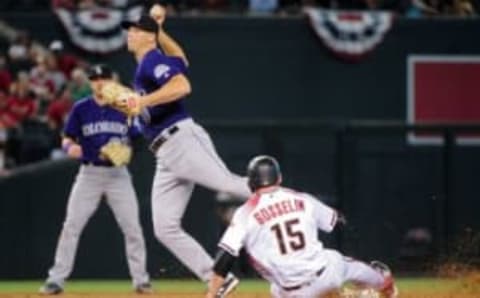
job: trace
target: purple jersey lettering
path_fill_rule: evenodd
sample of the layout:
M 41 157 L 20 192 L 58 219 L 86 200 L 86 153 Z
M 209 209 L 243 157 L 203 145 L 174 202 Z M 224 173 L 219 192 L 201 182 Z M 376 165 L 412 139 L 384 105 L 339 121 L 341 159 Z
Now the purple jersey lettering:
M 134 80 L 134 86 L 137 92 L 141 94 L 147 94 L 156 91 L 169 81 L 172 77 L 178 74 L 182 74 L 186 72 L 186 66 L 182 59 L 177 57 L 170 57 L 165 55 L 158 49 L 154 49 L 147 53 L 140 62 L 137 67 Z M 143 128 L 143 132 L 147 140 L 151 141 L 164 129 L 170 126 L 180 120 L 191 117 L 184 106 L 183 98 L 175 101 L 146 108 L 140 117 Z
M 112 139 L 115 138 L 123 142 L 129 143 L 131 137 L 137 137 L 140 133 L 138 126 L 134 125 L 128 127 L 125 115 L 108 106 L 99 106 L 92 97 L 88 97 L 77 102 L 72 109 L 64 128 L 64 135 L 76 141 L 81 145 L 83 153 L 82 162 L 88 163 L 92 163 L 96 165 L 111 165 L 109 161 L 100 159 L 100 148 Z

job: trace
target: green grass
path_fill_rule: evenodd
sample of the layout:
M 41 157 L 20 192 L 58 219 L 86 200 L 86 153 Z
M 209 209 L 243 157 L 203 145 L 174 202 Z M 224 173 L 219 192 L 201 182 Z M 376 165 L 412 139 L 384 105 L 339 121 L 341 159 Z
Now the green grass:
M 66 287 L 70 293 L 94 292 L 103 293 L 129 293 L 132 289 L 130 281 L 120 280 L 73 280 L 67 282 Z M 400 289 L 405 291 L 426 292 L 432 293 L 452 290 L 459 286 L 460 282 L 456 280 L 450 279 L 420 278 L 402 278 L 397 281 Z M 205 284 L 194 280 L 174 280 L 164 279 L 153 283 L 154 289 L 159 292 L 169 292 L 188 293 L 201 292 L 205 290 Z M 37 292 L 43 281 L 0 281 L 0 293 L 11 293 L 15 292 L 28 293 Z M 253 279 L 251 280 L 242 280 L 238 291 L 244 293 L 269 293 L 269 286 L 265 281 Z
M 132 290 L 132 286 L 130 281 L 120 280 L 73 280 L 67 282 L 65 286 L 68 290 L 68 292 L 76 293 L 87 292 L 110 293 L 117 293 L 128 292 Z M 192 280 L 185 280 L 165 279 L 160 281 L 154 281 L 153 286 L 156 291 L 185 293 L 200 292 L 206 290 L 206 285 L 200 281 Z M 24 293 L 37 292 L 43 281 L 0 281 L 0 293 L 7 293 L 20 292 Z M 241 291 L 246 293 L 251 292 L 259 293 L 260 292 L 268 292 L 268 284 L 260 280 L 241 280 Z

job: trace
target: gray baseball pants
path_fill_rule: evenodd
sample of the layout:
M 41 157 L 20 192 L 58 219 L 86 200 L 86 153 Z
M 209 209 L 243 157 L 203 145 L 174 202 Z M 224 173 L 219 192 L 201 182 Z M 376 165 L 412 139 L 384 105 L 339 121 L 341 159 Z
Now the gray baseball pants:
M 201 280 L 208 281 L 212 273 L 213 260 L 200 244 L 182 229 L 181 221 L 195 185 L 198 184 L 213 190 L 228 193 L 241 198 L 248 198 L 251 193 L 247 185 L 247 180 L 230 172 L 218 155 L 208 134 L 205 130 L 191 119 L 187 119 L 176 123 L 179 130 L 167 139 L 163 145 L 156 151 L 156 170 L 153 183 L 152 194 L 152 206 L 154 230 L 156 238 L 167 247 L 171 252 Z
M 48 281 L 62 285 L 71 273 L 80 236 L 86 224 L 97 208 L 103 195 L 106 195 L 106 201 L 112 211 L 124 235 L 125 244 L 129 270 L 134 286 L 149 282 L 149 276 L 146 270 L 146 252 L 142 229 L 140 225 L 137 198 L 132 183 L 130 175 L 126 167 L 103 167 L 83 165 L 80 169 L 72 188 L 68 202 L 66 216 L 57 246 L 54 265 L 49 271 Z

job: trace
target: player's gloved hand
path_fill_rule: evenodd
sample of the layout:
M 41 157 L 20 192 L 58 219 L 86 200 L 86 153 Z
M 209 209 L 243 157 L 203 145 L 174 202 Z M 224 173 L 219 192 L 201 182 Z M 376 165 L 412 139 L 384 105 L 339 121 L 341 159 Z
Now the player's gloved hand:
M 119 99 L 111 106 L 125 113 L 127 116 L 132 117 L 136 116 L 140 114 L 143 108 L 140 98 L 142 98 L 137 94 L 123 94 L 125 95 L 121 95 Z
M 119 141 L 112 140 L 108 142 L 108 143 L 101 147 L 100 152 L 103 157 L 111 161 L 114 166 L 121 166 L 126 165 L 131 161 L 132 151 L 129 145 L 124 144 Z
M 101 99 L 104 103 L 109 105 L 113 108 L 123 113 L 128 117 L 131 118 L 140 114 L 143 108 L 141 104 L 140 98 L 142 98 L 138 94 L 131 89 L 115 81 L 109 81 L 103 83 L 100 90 L 99 94 Z

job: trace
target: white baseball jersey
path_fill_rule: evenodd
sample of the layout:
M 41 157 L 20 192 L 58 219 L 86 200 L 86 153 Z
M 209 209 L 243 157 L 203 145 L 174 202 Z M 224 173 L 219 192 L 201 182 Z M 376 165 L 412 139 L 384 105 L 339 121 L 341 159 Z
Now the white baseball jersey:
M 318 240 L 317 229 L 329 232 L 334 228 L 337 218 L 337 214 L 335 210 L 322 203 L 311 195 L 280 187 L 272 187 L 258 192 L 236 211 L 229 227 L 221 239 L 219 246 L 231 254 L 237 257 L 241 248 L 245 247 L 250 257 L 250 261 L 254 267 L 265 279 L 282 287 L 290 287 L 306 281 L 314 277 L 317 271 L 325 266 L 327 261 L 323 256 L 324 251 L 322 243 Z

